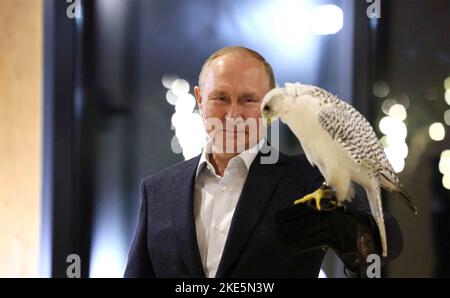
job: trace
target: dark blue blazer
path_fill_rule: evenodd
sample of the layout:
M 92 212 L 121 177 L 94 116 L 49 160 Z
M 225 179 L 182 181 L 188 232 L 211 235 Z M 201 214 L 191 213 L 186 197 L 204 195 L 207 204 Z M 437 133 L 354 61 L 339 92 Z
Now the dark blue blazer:
M 300 253 L 292 247 L 285 244 L 279 239 L 274 215 L 277 210 L 291 206 L 294 200 L 317 189 L 323 183 L 323 178 L 319 171 L 311 166 L 304 155 L 289 156 L 279 152 L 279 160 L 273 164 L 260 164 L 262 154 L 260 151 L 251 166 L 234 214 L 216 277 L 317 277 L 326 252 L 321 249 Z M 194 191 L 195 175 L 200 156 L 174 165 L 144 179 L 141 185 L 141 205 L 135 235 L 130 249 L 124 277 L 204 277 L 196 236 L 194 213 Z M 385 218 L 389 244 L 389 254 L 395 256 L 400 253 L 402 245 L 401 232 L 395 219 L 387 214 Z M 368 210 L 367 203 L 355 202 L 355 208 Z

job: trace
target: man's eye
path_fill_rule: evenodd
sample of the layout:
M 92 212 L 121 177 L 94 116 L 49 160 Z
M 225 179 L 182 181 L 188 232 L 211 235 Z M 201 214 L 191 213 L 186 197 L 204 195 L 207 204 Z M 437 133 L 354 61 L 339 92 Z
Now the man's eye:
M 257 101 L 256 100 L 252 98 L 245 98 L 244 101 L 248 103 L 253 102 Z
M 221 96 L 216 96 L 218 97 L 214 97 L 214 100 L 219 101 L 224 101 L 225 99 L 225 98 Z

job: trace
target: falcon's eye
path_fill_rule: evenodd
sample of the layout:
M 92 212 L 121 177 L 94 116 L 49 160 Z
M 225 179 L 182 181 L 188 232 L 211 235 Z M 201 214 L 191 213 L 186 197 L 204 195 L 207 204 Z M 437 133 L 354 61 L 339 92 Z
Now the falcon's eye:
M 270 113 L 270 107 L 267 105 L 265 105 L 263 109 L 263 112 L 266 113 Z

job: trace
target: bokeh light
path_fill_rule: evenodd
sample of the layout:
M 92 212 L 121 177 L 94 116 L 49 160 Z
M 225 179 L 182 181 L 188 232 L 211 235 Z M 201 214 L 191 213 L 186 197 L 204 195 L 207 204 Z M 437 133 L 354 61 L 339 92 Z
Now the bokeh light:
M 188 93 L 190 88 L 190 86 L 188 82 L 186 80 L 182 79 L 177 79 L 172 83 L 171 88 L 173 93 L 177 96 L 181 96 Z
M 450 105 L 450 89 L 447 89 L 445 92 L 444 97 L 447 104 Z
M 450 76 L 448 77 L 444 80 L 444 88 L 447 90 L 449 90 L 450 88 Z
M 308 24 L 309 24 L 311 32 L 320 35 L 326 35 L 335 34 L 341 30 L 343 26 L 344 13 L 341 8 L 335 5 L 322 5 L 314 8 L 310 15 Z
M 442 123 L 438 122 L 435 122 L 429 126 L 429 135 L 432 140 L 437 141 L 442 141 L 445 137 L 445 129 Z
M 450 127 L 450 108 L 448 111 L 447 109 L 444 113 L 444 121 L 448 127 L 449 125 Z
M 389 93 L 390 89 L 388 84 L 384 81 L 375 81 L 373 85 L 373 91 L 374 95 L 380 98 L 382 98 L 386 97 Z
M 194 96 L 189 93 L 190 85 L 186 80 L 180 78 L 176 75 L 166 75 L 162 77 L 162 82 L 165 87 L 169 89 L 166 94 L 166 98 L 167 102 L 175 107 L 175 112 L 172 114 L 170 122 L 173 129 L 175 129 L 175 134 L 172 139 L 171 144 L 172 152 L 176 154 L 182 153 L 185 159 L 190 159 L 200 154 L 206 142 L 206 138 L 207 136 L 203 126 L 203 120 L 199 113 L 195 111 L 196 101 Z
M 406 119 L 407 115 L 406 110 L 404 106 L 400 104 L 395 104 L 391 106 L 389 110 L 389 116 L 390 116 L 401 121 L 403 121 Z

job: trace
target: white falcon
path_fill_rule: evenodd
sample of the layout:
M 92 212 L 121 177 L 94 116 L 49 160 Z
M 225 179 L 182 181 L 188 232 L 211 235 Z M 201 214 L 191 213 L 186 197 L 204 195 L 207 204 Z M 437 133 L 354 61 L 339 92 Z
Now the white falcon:
M 352 181 L 357 183 L 365 189 L 373 218 L 376 222 L 379 230 L 382 248 L 383 256 L 387 257 L 387 245 L 380 186 L 403 200 L 417 215 L 417 211 L 412 199 L 403 187 L 385 154 L 382 146 L 369 122 L 354 107 L 319 87 L 297 83 L 293 84 L 286 83 L 284 88 L 274 88 L 266 94 L 261 105 L 261 113 L 270 123 L 272 118 L 280 118 L 282 122 L 286 123 L 298 139 L 308 160 L 312 166 L 316 165 L 325 179 L 326 184 L 314 192 L 294 202 L 297 204 L 315 201 L 317 210 L 321 210 L 320 200 L 326 197 L 331 188 L 338 207 L 346 200 L 351 201 L 354 195 Z

